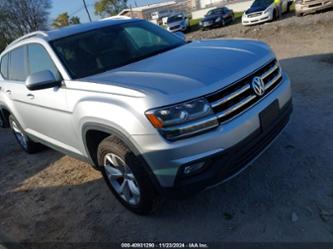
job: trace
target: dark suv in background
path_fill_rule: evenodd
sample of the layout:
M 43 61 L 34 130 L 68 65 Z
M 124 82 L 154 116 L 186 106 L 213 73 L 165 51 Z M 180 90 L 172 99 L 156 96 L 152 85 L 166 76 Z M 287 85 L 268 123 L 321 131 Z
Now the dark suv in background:
M 215 27 L 220 27 L 233 22 L 234 20 L 234 14 L 232 10 L 227 8 L 228 7 L 220 7 L 222 8 L 218 8 L 210 10 L 209 10 L 202 20 L 201 19 L 200 25 L 203 30 Z

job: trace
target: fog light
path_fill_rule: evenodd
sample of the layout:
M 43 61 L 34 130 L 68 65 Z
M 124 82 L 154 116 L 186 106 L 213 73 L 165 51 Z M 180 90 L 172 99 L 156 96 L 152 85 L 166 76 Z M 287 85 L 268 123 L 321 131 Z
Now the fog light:
M 184 172 L 183 170 L 184 175 L 189 176 L 187 175 L 192 175 L 197 172 L 201 170 L 204 167 L 205 163 L 206 162 L 198 162 L 200 163 L 195 163 L 187 166 L 185 167 L 184 168 Z

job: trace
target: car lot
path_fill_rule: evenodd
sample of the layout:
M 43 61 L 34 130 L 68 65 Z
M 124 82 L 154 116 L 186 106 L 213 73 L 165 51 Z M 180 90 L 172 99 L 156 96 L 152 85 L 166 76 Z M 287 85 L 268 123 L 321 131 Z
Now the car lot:
M 262 39 L 270 44 L 281 60 L 282 66 L 290 76 L 294 93 L 294 114 L 291 122 L 284 132 L 276 141 L 250 168 L 230 182 L 204 192 L 190 199 L 179 201 L 164 201 L 158 213 L 147 217 L 136 216 L 123 208 L 110 193 L 100 175 L 84 163 L 50 150 L 29 157 L 21 151 L 8 130 L 0 130 L 0 231 L 8 237 L 21 241 L 43 242 L 48 241 L 65 241 L 69 242 L 88 241 L 239 241 L 318 241 L 333 242 L 333 128 L 332 98 L 333 94 L 333 11 L 323 13 L 299 18 L 290 16 L 279 21 L 259 26 L 243 27 L 239 24 L 207 31 L 198 31 L 188 34 L 188 39 L 216 38 L 221 37 L 246 37 Z

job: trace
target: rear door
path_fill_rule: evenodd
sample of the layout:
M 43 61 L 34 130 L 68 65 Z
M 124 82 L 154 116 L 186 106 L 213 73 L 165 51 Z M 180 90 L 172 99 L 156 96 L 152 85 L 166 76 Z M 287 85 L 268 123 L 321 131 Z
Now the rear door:
M 10 55 L 6 54 L 4 55 L 3 55 L 0 61 L 0 127 L 3 127 L 4 125 L 4 117 L 2 112 L 2 108 L 6 106 L 5 101 L 6 96 L 5 95 L 5 88 L 6 80 L 8 77 L 8 68 L 9 56 Z
M 2 90 L 4 99 L 7 104 L 9 109 L 18 121 L 24 130 L 26 127 L 26 121 L 22 112 L 20 109 L 20 102 L 23 98 L 25 90 L 25 86 L 24 82 L 28 74 L 26 64 L 26 46 L 20 46 L 8 52 L 8 74 Z

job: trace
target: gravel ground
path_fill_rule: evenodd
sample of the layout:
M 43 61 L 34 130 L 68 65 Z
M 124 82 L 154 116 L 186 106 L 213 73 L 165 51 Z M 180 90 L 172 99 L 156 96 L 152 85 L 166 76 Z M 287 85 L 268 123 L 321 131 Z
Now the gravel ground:
M 262 39 L 270 44 L 281 60 L 281 64 L 291 78 L 294 95 L 294 114 L 291 122 L 285 131 L 267 151 L 245 172 L 227 183 L 183 201 L 166 201 L 156 214 L 146 217 L 137 216 L 124 209 L 109 192 L 99 173 L 85 164 L 51 150 L 47 150 L 37 155 L 29 156 L 23 153 L 8 130 L 0 130 L 0 233 L 19 241 L 32 242 L 61 241 L 65 242 L 156 241 L 239 241 L 265 242 L 272 241 L 295 242 L 333 242 L 333 101 L 333 11 L 299 18 L 291 16 L 277 22 L 245 28 L 238 24 L 204 32 L 198 31 L 188 34 L 189 39 L 228 37 L 246 37 Z

